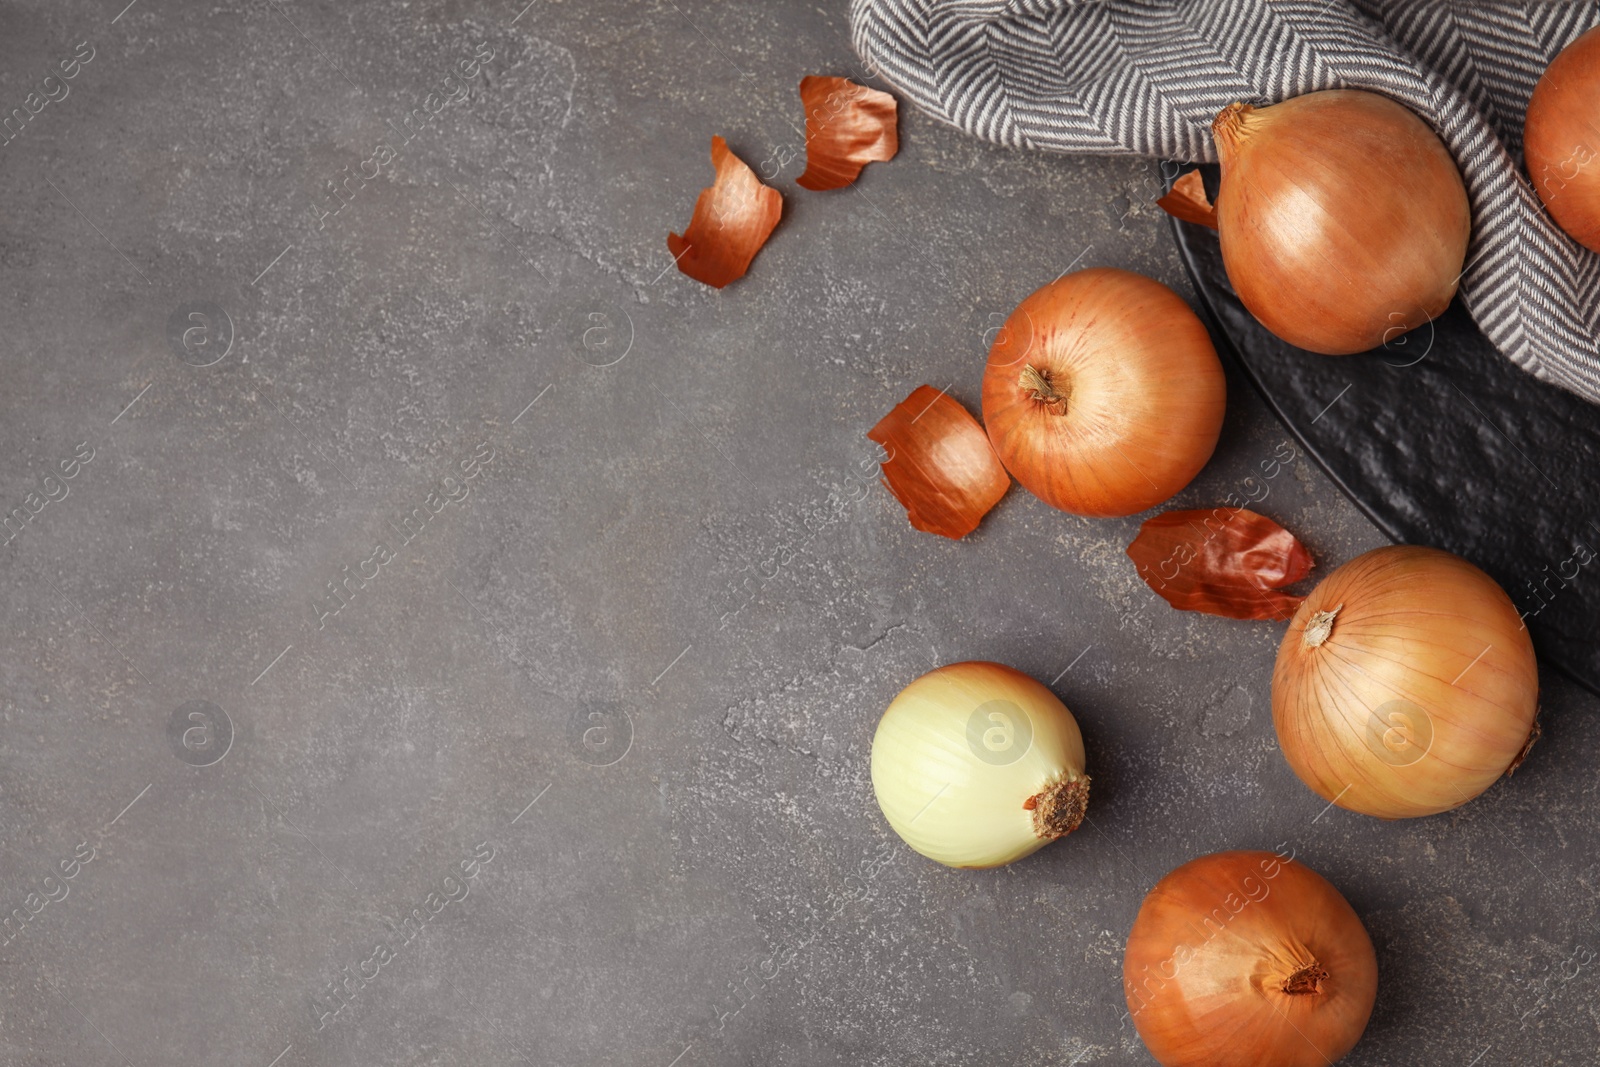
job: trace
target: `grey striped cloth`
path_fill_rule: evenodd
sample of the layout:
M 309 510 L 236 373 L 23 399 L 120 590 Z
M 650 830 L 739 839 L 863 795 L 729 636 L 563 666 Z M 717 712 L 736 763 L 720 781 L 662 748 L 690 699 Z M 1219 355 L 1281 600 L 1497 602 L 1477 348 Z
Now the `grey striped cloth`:
M 1474 237 L 1461 290 L 1468 309 L 1485 334 L 1516 366 L 1594 402 L 1600 402 L 1600 257 L 1575 244 L 1553 225 L 1520 169 L 1522 116 L 1538 76 L 1562 47 L 1597 21 L 1596 1 L 1475 3 L 1463 0 L 851 0 L 855 46 L 865 62 L 922 109 L 971 133 L 1001 144 L 1074 153 L 1133 154 L 1190 161 L 1215 160 L 1209 121 L 1235 99 L 1266 104 L 1315 90 L 1350 87 L 1380 92 L 1407 105 L 1439 131 L 1463 170 L 1474 213 Z

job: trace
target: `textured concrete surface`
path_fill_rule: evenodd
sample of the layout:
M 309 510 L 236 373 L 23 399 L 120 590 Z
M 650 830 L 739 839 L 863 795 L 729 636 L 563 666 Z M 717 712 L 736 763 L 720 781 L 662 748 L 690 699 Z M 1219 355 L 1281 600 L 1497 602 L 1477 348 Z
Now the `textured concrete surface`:
M 1143 163 L 1003 152 L 907 113 L 901 157 L 835 195 L 799 191 L 799 77 L 852 69 L 842 3 L 398 2 L 36 0 L 0 5 L 0 109 L 39 107 L 0 148 L 0 278 L 6 295 L 0 508 L 38 510 L 0 552 L 0 892 L 29 918 L 0 949 L 0 1064 L 15 1065 L 638 1064 L 1149 1064 L 1121 1013 L 1121 945 L 1143 893 L 1165 870 L 1205 850 L 1286 844 L 1343 890 L 1369 925 L 1383 969 L 1379 1006 L 1352 1065 L 1593 1064 L 1600 1039 L 1600 790 L 1592 773 L 1600 702 L 1549 676 L 1545 740 L 1519 775 L 1453 815 L 1389 825 L 1323 806 L 1276 753 L 1266 692 L 1277 628 L 1180 615 L 1148 597 L 1121 553 L 1138 522 L 1073 520 L 1014 490 L 967 543 L 917 534 L 873 476 L 868 426 L 923 381 L 976 406 L 984 336 L 1022 296 L 1074 263 L 1136 268 L 1187 291 Z M 976 656 L 1004 660 L 1053 684 L 1085 729 L 1096 796 L 1085 828 L 1022 863 L 989 873 L 943 870 L 902 848 L 875 811 L 868 748 L 878 713 L 904 682 L 937 663 Z M 785 220 L 745 281 L 715 293 L 671 271 L 664 234 L 685 225 L 718 132 L 785 193 Z M 1303 458 L 1276 476 L 1260 508 L 1304 535 L 1325 568 L 1379 543 L 1365 522 Z M 1250 393 L 1236 388 L 1220 454 L 1178 503 L 1210 506 L 1245 485 L 1286 436 Z M 431 917 L 418 933 L 394 925 L 415 907 Z M 478 61 L 465 96 L 446 75 Z

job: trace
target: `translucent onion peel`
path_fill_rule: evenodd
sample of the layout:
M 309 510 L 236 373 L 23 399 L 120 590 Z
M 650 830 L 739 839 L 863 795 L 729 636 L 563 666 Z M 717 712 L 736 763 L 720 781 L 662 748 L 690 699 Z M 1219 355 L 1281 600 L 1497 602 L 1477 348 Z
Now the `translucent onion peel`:
M 1261 851 L 1230 851 L 1199 857 L 1171 871 L 1147 894 L 1128 937 L 1123 974 L 1128 1014 L 1153 1057 L 1166 1067 L 1326 1067 L 1347 1053 L 1361 1037 L 1376 1001 L 1378 961 L 1361 920 L 1338 891 L 1317 873 L 1279 854 Z
M 818 191 L 840 188 L 853 183 L 868 162 L 891 160 L 898 152 L 897 103 L 892 95 L 838 77 L 806 76 L 800 83 L 800 96 L 806 111 L 806 170 L 796 181 L 803 188 Z
M 959 403 L 940 390 L 922 384 L 877 423 L 866 436 L 884 447 L 889 456 L 882 462 L 883 483 L 907 511 L 911 523 L 917 529 L 955 539 L 970 533 L 1005 493 L 1011 482 L 978 421 Z
M 1220 111 L 1212 125 L 1222 169 L 1216 208 L 1221 250 L 1227 275 L 1242 303 L 1269 330 L 1296 347 L 1336 356 L 1374 349 L 1439 316 L 1450 303 L 1463 270 L 1471 223 L 1469 201 L 1459 170 L 1445 145 L 1422 119 L 1398 103 L 1370 91 L 1332 90 L 1311 93 L 1258 109 L 1238 102 Z
M 719 289 L 744 275 L 755 256 L 775 228 L 782 214 L 782 196 L 777 190 L 763 184 L 750 167 L 737 157 L 719 135 L 711 140 L 711 159 L 716 172 L 714 183 L 699 193 L 690 224 L 682 235 L 670 232 L 666 242 L 679 270 L 687 276 Z
M 1126 550 L 1147 585 L 1175 608 L 1239 619 L 1288 619 L 1306 598 L 1278 591 L 1306 577 L 1314 564 L 1309 553 L 1293 534 L 1268 518 L 1243 508 L 1220 507 L 1208 510 L 1167 511 L 1144 522 L 1139 534 Z
M 1600 26 L 1581 34 L 1556 57 L 1535 87 L 1527 111 L 1523 135 L 1527 170 L 1538 194 L 1557 224 L 1571 237 L 1590 250 L 1600 252 L 1600 131 L 1596 127 L 1596 115 L 1600 113 Z
M 942 666 L 914 680 L 893 700 L 880 721 L 872 742 L 871 773 L 876 799 L 891 827 L 913 850 L 950 867 L 989 868 L 1017 860 L 1076 829 L 1085 817 L 1090 787 L 1081 735 L 1073 715 L 1049 689 L 1029 676 L 998 663 L 971 661 Z
M 1217 212 L 1205 191 L 1200 171 L 1190 171 L 1177 179 L 1170 192 L 1157 200 L 1157 205 L 1170 215 L 1182 221 L 1204 226 L 1214 230 L 1218 229 Z
M 1539 675 L 1531 640 L 1512 601 L 1493 579 L 1468 562 L 1444 551 L 1416 546 L 1394 546 L 1370 551 L 1329 573 L 1299 608 L 1280 645 L 1272 683 L 1273 718 L 1280 746 L 1295 775 L 1325 800 L 1347 809 L 1384 818 L 1425 816 L 1453 809 L 1478 795 L 1518 764 L 1536 730 Z

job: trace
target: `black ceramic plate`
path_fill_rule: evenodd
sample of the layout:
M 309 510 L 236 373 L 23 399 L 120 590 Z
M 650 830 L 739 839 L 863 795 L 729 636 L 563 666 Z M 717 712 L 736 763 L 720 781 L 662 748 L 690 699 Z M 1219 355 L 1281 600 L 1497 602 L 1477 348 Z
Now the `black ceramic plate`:
M 1244 309 L 1227 280 L 1215 231 L 1173 220 L 1178 244 L 1213 327 L 1237 364 L 1289 430 L 1346 495 L 1393 541 L 1441 547 L 1471 560 L 1499 581 L 1524 615 L 1541 658 L 1600 694 L 1600 511 L 1594 493 L 1600 478 L 1600 408 L 1532 377 L 1498 354 L 1457 301 L 1437 320 L 1369 354 L 1334 358 L 1307 353 L 1275 338 Z M 1216 189 L 1216 167 L 1201 167 L 1210 192 Z

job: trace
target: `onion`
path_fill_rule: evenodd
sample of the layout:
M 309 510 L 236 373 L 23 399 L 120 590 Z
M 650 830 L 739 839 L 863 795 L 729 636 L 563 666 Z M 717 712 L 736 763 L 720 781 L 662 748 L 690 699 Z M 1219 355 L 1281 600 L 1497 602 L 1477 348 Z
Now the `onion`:
M 1191 481 L 1211 457 L 1222 425 L 1226 395 L 1223 372 L 1206 329 L 1184 301 L 1163 284 L 1127 271 L 1097 267 L 1062 277 L 1031 294 L 1012 313 L 991 347 L 983 383 L 982 416 L 998 457 L 1023 486 L 1050 505 L 1079 515 L 1113 517 L 1137 513 L 1169 499 Z
M 1023 857 L 1077 828 L 1085 814 L 1089 789 L 1081 734 L 1071 713 L 1044 685 L 1013 669 L 993 662 L 967 661 L 940 667 L 914 680 L 890 703 L 877 728 L 872 745 L 871 774 L 878 804 L 893 829 L 916 851 L 947 866 L 991 868 Z
M 1538 194 L 1557 224 L 1571 237 L 1590 250 L 1600 251 L 1600 167 L 1595 166 L 1600 150 L 1600 133 L 1595 130 L 1595 116 L 1600 110 L 1600 26 L 1581 34 L 1556 57 L 1535 87 L 1528 107 L 1524 130 L 1524 146 L 1527 169 Z
M 1147 894 L 1129 935 L 1124 962 L 1125 993 L 1130 1016 L 1151 1054 L 1165 1067 L 1325 1067 L 1351 1050 L 1363 1032 L 1375 1002 L 1377 974 L 1376 956 L 1363 924 L 1340 893 L 1316 872 L 1270 851 L 1230 851 L 1199 857 L 1170 872 Z
M 1479 794 L 1517 763 L 1531 742 L 1537 709 L 1538 679 L 1532 642 L 1510 598 L 1488 575 L 1461 558 L 1429 547 L 1394 546 L 1373 550 L 1336 569 L 1317 586 L 1295 614 L 1279 649 L 1272 684 L 1273 715 L 1279 743 L 1292 769 L 1316 794 L 1347 809 L 1384 818 L 1423 816 L 1453 809 Z
M 1273 333 L 1299 348 L 1338 356 L 1372 349 L 1440 315 L 1450 303 L 1462 273 L 1470 230 L 1470 207 L 1460 173 L 1444 144 L 1418 116 L 1385 97 L 1362 91 L 1336 90 L 1312 93 L 1259 109 L 1238 102 L 1224 109 L 1212 124 L 1223 169 L 1216 207 L 1221 248 L 1228 277 L 1243 304 Z

